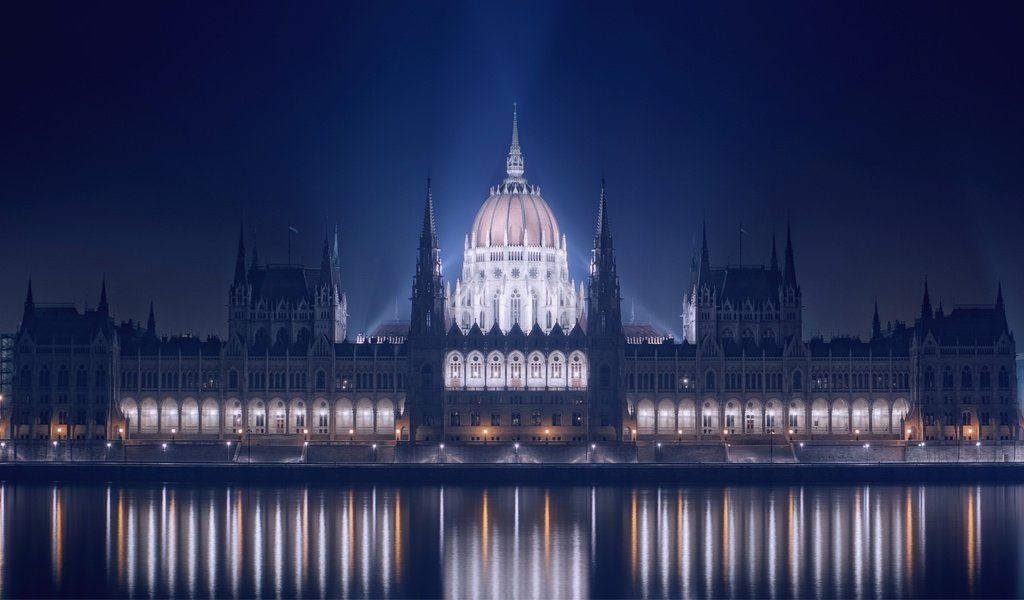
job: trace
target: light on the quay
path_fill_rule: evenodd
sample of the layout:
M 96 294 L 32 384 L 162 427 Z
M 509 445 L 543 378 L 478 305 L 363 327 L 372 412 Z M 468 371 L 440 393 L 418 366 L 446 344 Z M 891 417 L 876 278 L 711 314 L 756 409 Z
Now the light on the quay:
M 444 442 L 443 444 L 442 442 L 439 446 L 441 450 L 444 450 L 445 446 Z
M 109 442 L 107 442 L 106 446 L 108 449 L 112 447 L 112 444 Z
M 980 441 L 979 441 L 975 443 L 976 447 L 980 447 L 981 445 Z
M 167 447 L 167 443 L 162 443 L 161 445 L 163 450 L 166 451 Z
M 596 444 L 592 443 L 591 446 L 591 450 L 595 450 L 596 448 Z
M 863 447 L 863 448 L 867 449 L 871 446 L 870 445 L 869 443 L 865 443 Z
M 518 450 L 520 445 L 519 444 L 517 441 L 514 445 L 514 447 L 517 451 Z
M 231 445 L 231 441 L 227 441 L 226 444 L 229 448 Z
M 802 442 L 801 441 L 799 445 L 802 449 L 804 447 L 804 443 Z

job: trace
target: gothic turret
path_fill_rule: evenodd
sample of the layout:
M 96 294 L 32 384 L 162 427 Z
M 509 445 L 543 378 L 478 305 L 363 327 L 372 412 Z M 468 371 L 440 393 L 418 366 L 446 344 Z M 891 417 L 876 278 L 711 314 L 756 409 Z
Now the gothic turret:
M 779 266 L 777 254 L 777 248 L 776 237 L 773 231 L 772 239 L 772 243 L 770 265 L 770 269 L 774 272 L 779 272 Z
M 605 185 L 602 179 L 597 225 L 592 253 L 586 304 L 587 309 L 585 318 L 587 353 L 590 367 L 588 388 L 593 390 L 589 405 L 590 430 L 606 439 L 621 440 L 623 428 L 623 414 L 621 408 L 625 396 L 618 375 L 625 347 L 621 310 L 620 283 L 617 274 Z
M 30 319 L 34 312 L 34 303 L 31 278 L 30 280 L 29 278 L 26 296 L 24 303 L 23 322 L 26 322 Z
M 587 333 L 593 335 L 610 335 L 621 334 L 621 300 L 619 296 L 619 281 L 617 275 L 604 184 L 603 180 L 599 204 L 597 230 L 596 231 L 590 271 L 590 286 L 587 302 Z
M 101 290 L 99 302 L 97 308 L 97 312 L 104 317 L 109 316 L 109 308 L 105 284 L 105 279 L 101 286 Z
M 787 236 L 785 254 L 785 265 L 783 275 L 783 283 L 785 287 L 790 287 L 798 289 L 795 267 L 795 262 L 791 236 L 791 229 L 787 222 Z
M 881 338 L 881 326 L 879 317 L 877 299 L 874 304 L 874 310 L 872 322 L 872 330 L 871 339 L 874 340 Z
M 420 238 L 416 269 L 412 293 L 412 311 L 410 327 L 410 335 L 442 335 L 446 332 L 444 287 L 442 280 L 440 253 L 436 232 L 430 182 L 428 177 L 423 220 Z
M 236 259 L 234 278 L 233 283 L 236 285 L 245 285 L 246 281 L 246 269 L 245 260 L 246 256 L 244 242 L 244 232 L 240 224 L 239 238 Z
M 156 323 L 153 300 L 151 300 L 149 308 L 149 312 L 147 322 L 147 328 L 146 332 L 148 336 L 155 337 L 156 335 Z

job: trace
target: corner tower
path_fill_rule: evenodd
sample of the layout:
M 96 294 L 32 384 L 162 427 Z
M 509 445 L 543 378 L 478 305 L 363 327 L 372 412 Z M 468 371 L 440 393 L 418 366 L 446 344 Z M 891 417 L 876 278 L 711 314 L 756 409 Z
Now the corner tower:
M 617 275 L 604 181 L 602 181 L 597 223 L 589 275 L 585 318 L 589 364 L 590 416 L 589 432 L 592 440 L 609 440 L 622 441 L 623 424 L 624 390 L 620 384 L 621 364 L 623 359 L 625 342 L 622 330 L 621 303 L 619 279 Z

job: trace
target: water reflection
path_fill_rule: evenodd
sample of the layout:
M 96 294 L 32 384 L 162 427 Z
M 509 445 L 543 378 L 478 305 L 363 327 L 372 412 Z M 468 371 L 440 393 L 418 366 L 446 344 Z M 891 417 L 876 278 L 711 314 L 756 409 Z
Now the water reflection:
M 1021 596 L 1022 550 L 1017 533 L 1024 522 L 1024 486 L 929 487 L 717 488 L 433 488 L 30 486 L 4 484 L 0 486 L 0 594 L 7 596 L 79 596 L 83 595 L 263 597 L 304 596 L 588 597 L 593 596 L 887 597 L 892 596 Z

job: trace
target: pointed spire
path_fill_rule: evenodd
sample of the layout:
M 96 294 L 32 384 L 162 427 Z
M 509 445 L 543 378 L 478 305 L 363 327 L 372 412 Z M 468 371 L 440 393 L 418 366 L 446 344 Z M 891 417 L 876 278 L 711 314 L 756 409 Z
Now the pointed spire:
M 1005 310 L 1001 281 L 998 283 L 996 303 L 996 308 L 999 310 Z
M 601 184 L 597 229 L 595 239 L 595 246 L 602 246 L 606 243 L 610 246 L 611 240 L 611 236 L 605 189 L 605 181 L 602 177 Z
M 156 325 L 154 306 L 152 299 L 149 308 L 149 313 L 147 321 L 147 334 L 154 336 L 156 335 L 155 329 Z
M 101 290 L 100 297 L 97 309 L 98 312 L 103 315 L 109 315 L 109 308 L 106 289 L 104 280 L 101 285 Z
M 334 290 L 333 264 L 329 240 L 329 236 L 325 235 L 323 246 L 322 257 L 319 278 L 319 285 L 321 288 L 326 287 L 330 290 Z
M 872 322 L 872 339 L 878 339 L 881 335 L 881 331 L 880 320 L 878 310 L 877 297 L 874 303 L 874 312 Z
M 930 320 L 933 316 L 932 307 L 930 299 L 927 276 L 925 282 L 923 300 L 922 299 L 921 318 L 924 320 Z
M 427 186 L 424 210 L 424 216 L 420 242 L 421 248 L 434 248 L 437 244 L 437 239 L 432 198 L 431 179 L 428 175 L 427 180 Z
M 244 242 L 244 226 L 240 224 L 240 228 L 238 245 L 236 258 L 236 262 L 234 278 L 234 284 L 239 285 L 244 285 L 246 282 L 246 275 L 245 260 L 246 256 Z
M 772 241 L 771 260 L 770 262 L 771 270 L 775 272 L 779 272 L 779 266 L 777 254 L 777 249 L 776 236 L 773 230 Z
M 791 230 L 789 222 L 787 222 L 787 236 L 785 254 L 785 267 L 783 280 L 785 284 L 797 287 L 797 280 L 795 270 L 795 263 L 791 235 Z
M 702 225 L 702 242 L 699 263 L 698 282 L 710 286 L 712 285 L 709 254 L 706 231 L 706 220 Z
M 513 117 L 512 140 L 507 160 L 507 174 L 506 183 L 517 182 L 523 182 L 524 166 L 524 160 L 521 151 L 519 139 L 517 112 L 517 104 L 514 103 Z
M 28 281 L 28 285 L 27 292 L 24 304 L 24 313 L 25 317 L 29 316 L 33 313 L 34 309 L 34 301 L 32 287 L 32 282 L 31 277 Z
M 334 231 L 332 253 L 332 261 L 335 267 L 340 266 L 339 242 L 338 241 L 338 227 L 335 223 Z

